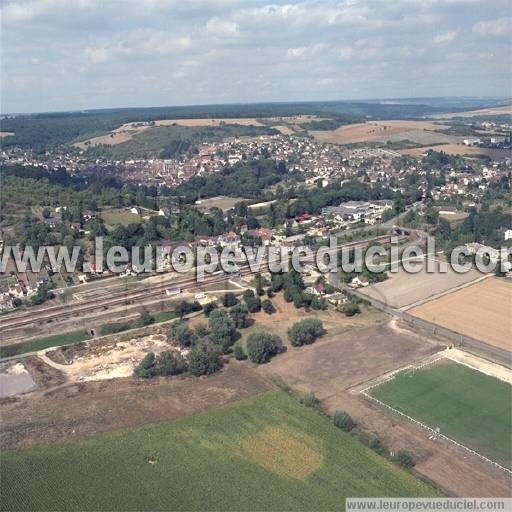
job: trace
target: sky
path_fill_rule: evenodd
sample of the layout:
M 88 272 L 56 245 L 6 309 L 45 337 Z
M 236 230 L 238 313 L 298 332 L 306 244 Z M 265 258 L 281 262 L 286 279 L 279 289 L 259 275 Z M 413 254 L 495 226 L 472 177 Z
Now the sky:
M 280 2 L 224 0 L 2 0 L 0 10 L 1 45 L 0 50 L 0 112 L 34 112 L 116 107 L 180 105 L 245 102 L 452 96 L 511 96 L 512 0 L 312 0 Z

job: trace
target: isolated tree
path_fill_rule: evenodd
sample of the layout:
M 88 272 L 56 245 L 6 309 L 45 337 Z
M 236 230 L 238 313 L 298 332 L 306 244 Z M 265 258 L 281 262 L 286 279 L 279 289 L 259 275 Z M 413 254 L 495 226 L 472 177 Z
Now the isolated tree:
M 261 306 L 264 312 L 268 314 L 271 314 L 275 312 L 276 310 L 271 300 L 267 299 L 262 301 Z
M 230 317 L 233 321 L 237 329 L 242 329 L 248 327 L 250 324 L 249 316 L 249 312 L 247 306 L 239 303 L 232 307 L 229 313 Z
M 282 342 L 279 336 L 266 333 L 252 333 L 247 340 L 247 353 L 250 360 L 255 363 L 260 364 L 264 363 L 271 359 L 275 355 L 281 352 L 283 347 Z
M 288 329 L 287 334 L 292 346 L 300 346 L 313 343 L 317 338 L 325 333 L 322 322 L 318 319 L 308 318 L 296 323 Z
M 233 348 L 233 354 L 236 360 L 245 360 L 247 357 L 242 347 L 239 343 L 236 343 Z
M 218 309 L 211 312 L 208 322 L 211 340 L 216 344 L 222 347 L 222 350 L 226 353 L 234 343 L 236 338 L 236 327 L 234 322 L 230 316 L 223 310 Z
M 209 317 L 210 313 L 218 307 L 216 303 L 214 302 L 209 302 L 203 307 L 203 311 L 206 317 Z
M 348 432 L 354 428 L 355 424 L 351 417 L 348 413 L 341 411 L 336 411 L 333 417 L 333 422 L 335 426 L 339 428 Z
M 210 342 L 203 341 L 196 344 L 189 352 L 189 370 L 191 374 L 197 376 L 211 374 L 221 369 L 223 365 L 222 355 L 220 347 Z
M 255 313 L 260 311 L 261 309 L 261 299 L 258 297 L 254 297 L 247 300 L 246 299 L 247 308 L 250 313 Z
M 413 467 L 415 464 L 415 459 L 414 457 L 409 451 L 405 450 L 400 450 L 395 453 L 393 460 L 397 463 L 402 467 L 409 469 Z
M 358 305 L 353 303 L 348 303 L 343 306 L 343 312 L 346 316 L 350 317 L 355 315 L 361 313 L 361 311 Z
M 313 392 L 309 392 L 301 399 L 301 403 L 307 407 L 317 407 L 319 403 L 319 401 L 315 394 Z
M 155 321 L 154 317 L 144 310 L 140 314 L 139 321 L 142 326 L 146 326 L 151 324 Z
M 224 307 L 231 307 L 237 304 L 238 301 L 235 294 L 232 292 L 228 292 L 224 294 L 222 301 Z

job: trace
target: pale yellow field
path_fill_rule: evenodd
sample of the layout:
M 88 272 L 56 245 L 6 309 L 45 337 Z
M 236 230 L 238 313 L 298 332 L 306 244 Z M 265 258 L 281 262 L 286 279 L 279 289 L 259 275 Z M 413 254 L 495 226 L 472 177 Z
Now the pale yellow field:
M 503 160 L 508 158 L 512 158 L 512 153 L 510 150 L 493 148 L 484 148 L 467 146 L 460 144 L 443 144 L 437 145 L 409 149 L 399 150 L 400 154 L 416 156 L 426 153 L 428 150 L 441 151 L 450 155 L 486 155 L 495 160 Z
M 410 314 L 468 336 L 506 350 L 512 350 L 512 281 L 502 278 L 491 277 L 472 285 L 464 288 L 409 310 Z
M 384 139 L 388 136 L 396 135 L 414 130 L 436 131 L 444 129 L 449 127 L 445 125 L 424 121 L 383 120 L 385 121 L 375 121 L 364 123 L 360 123 L 344 126 L 332 131 L 311 131 L 315 139 L 321 142 L 327 142 L 337 144 L 346 144 L 373 141 Z
M 235 124 L 245 126 L 265 126 L 255 118 L 225 118 L 219 119 L 211 118 L 199 118 L 197 119 L 176 119 L 160 120 L 155 122 L 155 126 L 167 126 L 176 124 L 177 125 L 190 127 L 205 126 L 211 126 L 216 127 L 222 124 Z
M 484 115 L 501 115 L 505 114 L 512 115 L 512 105 L 506 105 L 508 106 L 503 106 L 470 111 L 464 112 L 457 112 L 441 114 L 437 114 L 433 117 L 444 119 L 458 117 L 468 117 Z
M 76 148 L 84 149 L 102 144 L 109 145 L 116 145 L 130 140 L 135 136 L 148 129 L 154 126 L 169 126 L 176 125 L 188 127 L 208 126 L 217 127 L 223 124 L 236 124 L 244 126 L 265 126 L 254 118 L 236 118 L 214 119 L 199 118 L 197 119 L 174 119 L 158 120 L 151 124 L 147 122 L 126 123 L 107 134 L 91 138 L 74 144 Z

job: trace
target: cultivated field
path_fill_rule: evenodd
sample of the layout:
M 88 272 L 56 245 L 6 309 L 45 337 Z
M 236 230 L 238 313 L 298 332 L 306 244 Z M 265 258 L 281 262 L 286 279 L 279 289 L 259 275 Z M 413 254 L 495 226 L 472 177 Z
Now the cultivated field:
M 433 116 L 429 116 L 441 119 L 445 119 L 459 117 L 469 117 L 487 115 L 512 115 L 512 104 L 507 106 L 503 106 L 483 109 L 463 112 L 457 112 L 440 114 L 436 114 Z
M 442 144 L 409 149 L 397 150 L 402 154 L 416 156 L 422 155 L 430 150 L 437 151 L 442 151 L 447 154 L 452 155 L 472 156 L 477 155 L 484 155 L 489 157 L 494 160 L 503 160 L 511 157 L 511 150 L 492 148 L 484 148 L 467 146 L 460 144 Z
M 311 131 L 311 133 L 317 141 L 338 144 L 346 144 L 375 141 L 400 140 L 415 137 L 415 141 L 421 134 L 421 132 L 425 132 L 425 137 L 437 137 L 440 142 L 446 142 L 446 136 L 442 134 L 436 134 L 437 131 L 449 128 L 449 126 L 425 121 L 414 121 L 389 120 L 385 121 L 373 121 L 365 123 L 360 123 L 344 126 L 332 131 Z
M 127 209 L 107 209 L 102 211 L 99 215 L 107 225 L 112 226 L 119 224 L 126 226 L 133 223 L 137 223 L 138 224 L 142 222 L 142 220 L 140 216 L 131 212 Z
M 247 126 L 265 126 L 255 118 L 237 118 L 215 119 L 200 119 L 175 119 L 159 120 L 152 123 L 146 122 L 127 123 L 114 130 L 109 133 L 78 142 L 73 145 L 78 148 L 84 149 L 102 144 L 109 145 L 117 145 L 128 141 L 137 135 L 155 126 L 171 126 L 175 125 L 189 127 L 217 127 L 225 124 Z
M 437 496 L 439 492 L 365 447 L 351 436 L 334 427 L 327 419 L 306 408 L 282 392 L 272 391 L 229 406 L 172 423 L 167 422 L 156 425 L 63 444 L 3 453 L 1 468 L 1 510 L 254 510 L 340 510 L 346 496 Z
M 392 379 L 370 390 L 372 396 L 395 409 L 433 428 L 439 428 L 441 433 L 495 461 L 510 466 L 512 459 L 512 388 L 510 384 L 451 361 L 443 360 L 423 369 L 406 371 L 397 375 Z
M 406 272 L 402 267 L 387 280 L 358 290 L 359 292 L 393 307 L 397 308 L 401 308 L 415 304 L 451 290 L 451 289 L 471 282 L 483 276 L 478 270 L 472 269 L 468 272 L 459 274 L 449 267 L 446 273 L 434 272 L 436 273 L 428 273 L 426 267 L 426 262 L 422 271 L 414 274 Z M 416 264 L 414 261 L 411 266 Z
M 217 196 L 211 198 L 203 199 L 196 201 L 195 206 L 200 209 L 204 209 L 219 208 L 222 210 L 227 210 L 233 207 L 238 202 L 244 201 L 244 198 L 240 197 Z
M 417 317 L 434 323 L 460 333 L 480 340 L 497 347 L 512 351 L 512 282 L 499 278 L 491 277 L 477 283 L 411 309 L 409 313 Z

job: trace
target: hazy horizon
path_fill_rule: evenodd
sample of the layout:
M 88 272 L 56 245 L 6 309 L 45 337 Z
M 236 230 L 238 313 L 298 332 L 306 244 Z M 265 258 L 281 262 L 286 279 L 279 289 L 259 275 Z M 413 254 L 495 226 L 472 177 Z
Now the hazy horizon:
M 6 0 L 1 7 L 1 113 L 49 112 L 163 105 L 185 106 L 237 103 L 332 101 L 417 97 L 505 97 L 510 95 L 511 85 L 505 62 L 510 62 L 510 33 L 512 25 L 508 0 L 495 0 L 484 4 L 474 0 L 430 0 L 423 2 L 408 0 L 386 3 L 373 0 L 307 0 L 296 2 L 273 2 L 225 0 L 213 3 L 202 0 L 187 2 L 152 0 L 102 2 L 98 0 Z

